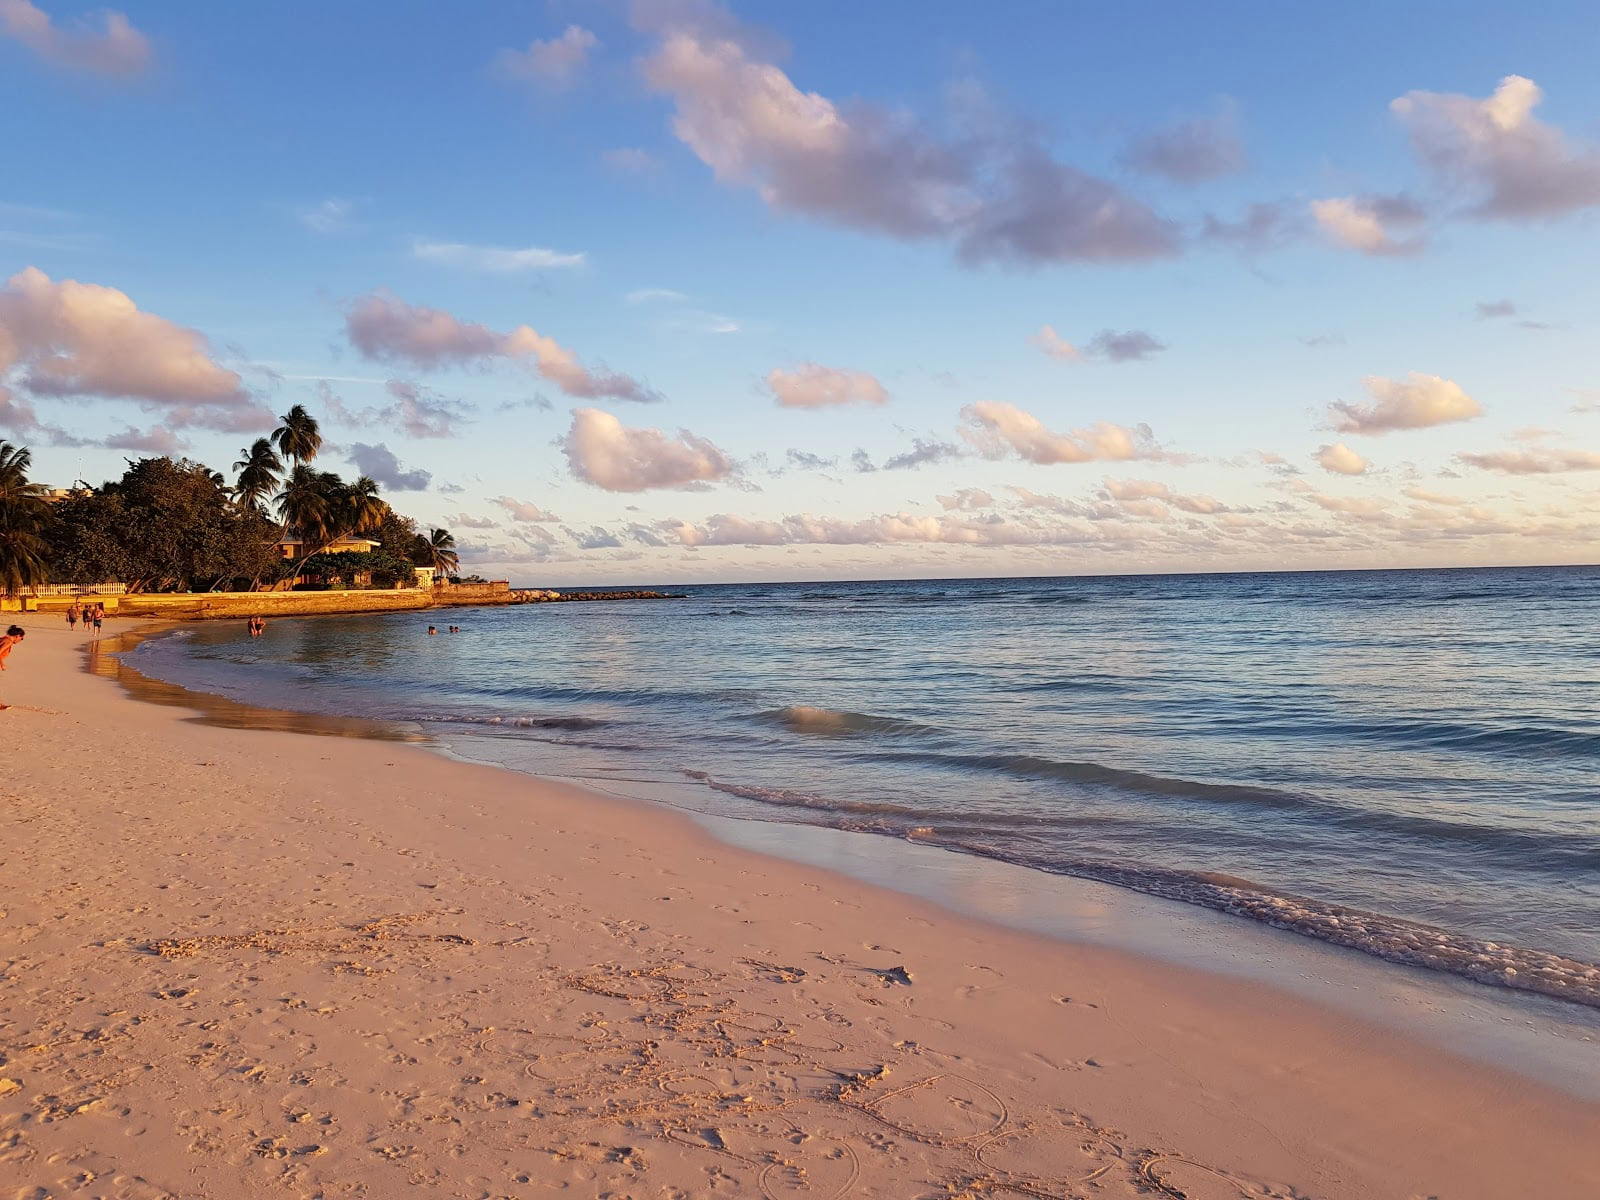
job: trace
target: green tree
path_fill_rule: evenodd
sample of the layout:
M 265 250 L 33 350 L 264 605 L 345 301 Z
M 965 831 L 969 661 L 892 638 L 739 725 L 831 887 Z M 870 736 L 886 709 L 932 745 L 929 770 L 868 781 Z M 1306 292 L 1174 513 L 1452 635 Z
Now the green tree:
M 396 559 L 408 562 L 413 561 L 413 549 L 419 534 L 415 521 L 398 513 L 385 503 L 383 514 L 376 525 L 367 530 L 367 534 L 379 543 L 382 550 Z
M 48 522 L 49 513 L 43 486 L 30 481 L 31 451 L 0 439 L 0 591 L 13 596 L 46 581 L 48 547 L 42 533 Z
M 296 404 L 280 418 L 280 425 L 270 434 L 270 439 L 280 454 L 298 466 L 314 461 L 323 445 L 319 424 L 303 405 Z
M 413 560 L 418 565 L 434 568 L 436 577 L 441 579 L 456 574 L 459 569 L 459 556 L 455 548 L 456 544 L 453 535 L 443 528 L 432 528 L 427 536 L 418 536 L 414 545 Z
M 347 527 L 341 532 L 354 533 L 368 533 L 379 527 L 389 507 L 381 497 L 378 484 L 369 476 L 362 476 L 345 489 L 342 501 L 344 523 Z
M 257 438 L 249 448 L 240 451 L 240 459 L 232 465 L 236 473 L 234 492 L 241 505 L 261 512 L 266 500 L 276 492 L 284 466 L 269 438 Z
M 56 504 L 49 532 L 52 577 L 64 582 L 97 583 L 120 579 L 133 591 L 205 590 L 218 583 L 268 570 L 274 558 L 273 527 L 263 514 L 234 504 L 222 479 L 200 463 L 159 457 L 132 461 L 121 478 L 92 491 L 76 492 Z

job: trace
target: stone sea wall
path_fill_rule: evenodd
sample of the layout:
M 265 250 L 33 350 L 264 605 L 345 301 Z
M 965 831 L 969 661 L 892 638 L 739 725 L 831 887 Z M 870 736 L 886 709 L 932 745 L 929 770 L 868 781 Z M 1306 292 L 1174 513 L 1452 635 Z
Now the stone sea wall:
M 102 602 L 108 612 L 125 617 L 153 617 L 173 620 L 242 619 L 255 615 L 269 617 L 397 611 L 416 611 L 447 607 L 609 600 L 677 598 L 667 593 L 643 590 L 561 592 L 539 589 L 512 589 L 505 581 L 480 584 L 463 584 L 427 589 L 231 592 L 201 593 L 149 593 L 70 596 L 27 596 L 7 602 L 5 610 L 61 615 L 75 599 L 82 603 Z

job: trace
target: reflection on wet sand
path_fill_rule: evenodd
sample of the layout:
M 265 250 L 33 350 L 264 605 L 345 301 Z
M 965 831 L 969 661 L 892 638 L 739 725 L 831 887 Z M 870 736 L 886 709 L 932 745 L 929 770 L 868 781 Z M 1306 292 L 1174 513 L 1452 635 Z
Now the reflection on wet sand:
M 194 691 L 149 677 L 130 666 L 120 656 L 133 651 L 144 639 L 167 630 L 171 626 L 158 626 L 127 632 L 85 644 L 87 666 L 92 673 L 115 680 L 134 699 L 193 710 L 195 722 L 229 728 L 293 732 L 419 743 L 430 741 L 422 732 L 404 723 L 288 711 L 252 705 L 216 695 Z

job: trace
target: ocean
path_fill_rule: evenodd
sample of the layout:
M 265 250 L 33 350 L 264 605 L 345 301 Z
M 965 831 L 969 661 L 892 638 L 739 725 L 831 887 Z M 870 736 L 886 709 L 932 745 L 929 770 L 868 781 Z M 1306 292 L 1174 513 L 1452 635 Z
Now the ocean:
M 711 814 L 866 831 L 1182 900 L 1412 965 L 1600 1007 L 1600 567 L 714 585 L 688 587 L 686 600 L 558 604 L 276 621 L 254 642 L 239 623 L 197 625 L 143 641 L 127 660 L 144 675 L 269 707 L 410 722 L 460 756 L 655 798 Z M 426 637 L 428 621 L 462 631 Z

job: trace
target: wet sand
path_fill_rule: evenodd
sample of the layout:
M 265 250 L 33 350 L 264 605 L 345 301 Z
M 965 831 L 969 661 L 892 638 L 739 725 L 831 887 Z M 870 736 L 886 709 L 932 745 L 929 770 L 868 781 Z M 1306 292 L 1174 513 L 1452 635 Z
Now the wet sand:
M 1521 1077 L 1469 1063 L 1353 1017 L 1260 985 L 1001 929 L 830 873 L 731 848 L 671 812 L 437 756 L 399 740 L 320 736 L 284 719 L 191 720 L 181 693 L 149 705 L 82 669 L 81 636 L 34 621 L 0 681 L 6 761 L 0 775 L 0 979 L 0 1196 L 461 1196 L 1067 1196 L 1550 1198 L 1600 1195 L 1600 1108 Z

